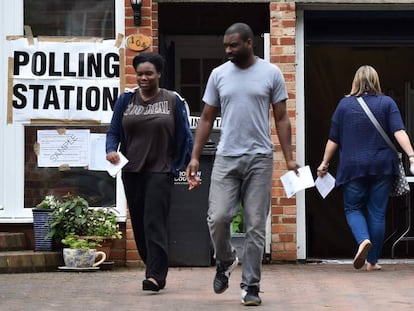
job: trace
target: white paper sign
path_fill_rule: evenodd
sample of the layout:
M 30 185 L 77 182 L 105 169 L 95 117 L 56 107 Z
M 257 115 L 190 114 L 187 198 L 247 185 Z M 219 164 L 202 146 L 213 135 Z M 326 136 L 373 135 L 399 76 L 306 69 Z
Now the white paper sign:
M 286 194 L 288 198 L 292 197 L 296 193 L 301 190 L 315 186 L 312 174 L 309 166 L 305 166 L 298 169 L 299 177 L 295 172 L 291 170 L 286 173 L 280 177 L 282 183 Z
M 81 130 L 39 130 L 37 133 L 37 141 L 39 145 L 38 163 L 38 167 L 59 167 L 63 165 L 66 165 L 74 167 L 83 167 L 88 166 L 89 160 L 89 139 L 90 129 L 83 129 Z
M 13 59 L 13 69 L 9 74 L 12 78 L 11 94 L 13 113 L 13 121 L 28 121 L 35 119 L 99 120 L 103 123 L 109 123 L 112 116 L 112 108 L 120 92 L 120 65 L 119 48 L 115 46 L 115 40 L 97 40 L 93 42 L 67 39 L 67 41 L 46 41 L 35 38 L 33 45 L 29 45 L 27 38 L 7 41 L 8 56 Z
M 90 133 L 90 151 L 89 170 L 102 171 L 106 171 L 109 167 L 110 163 L 106 159 L 105 142 L 106 144 L 106 134 L 98 133 Z

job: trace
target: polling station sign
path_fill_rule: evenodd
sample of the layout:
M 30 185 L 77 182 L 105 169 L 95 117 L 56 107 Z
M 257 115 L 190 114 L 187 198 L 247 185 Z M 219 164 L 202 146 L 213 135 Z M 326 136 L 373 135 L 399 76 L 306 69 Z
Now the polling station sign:
M 120 63 L 120 49 L 116 45 L 114 40 L 85 40 L 65 38 L 61 40 L 52 40 L 36 38 L 31 41 L 24 38 L 8 40 L 9 47 L 8 90 L 8 112 L 13 114 L 7 118 L 13 122 L 26 122 L 35 119 L 80 120 L 92 120 L 104 123 L 110 123 L 114 104 L 120 93 L 120 68 L 124 65 Z

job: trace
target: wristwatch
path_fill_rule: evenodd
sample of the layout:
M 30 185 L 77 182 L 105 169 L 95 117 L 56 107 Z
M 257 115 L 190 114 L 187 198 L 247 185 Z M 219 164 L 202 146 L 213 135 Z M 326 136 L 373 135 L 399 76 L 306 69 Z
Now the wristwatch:
M 409 160 L 410 158 L 414 158 L 414 154 L 409 154 L 408 156 Z

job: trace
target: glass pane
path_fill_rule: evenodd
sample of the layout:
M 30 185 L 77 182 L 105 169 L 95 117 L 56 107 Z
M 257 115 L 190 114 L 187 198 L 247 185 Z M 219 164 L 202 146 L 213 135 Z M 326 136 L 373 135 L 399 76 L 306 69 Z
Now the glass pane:
M 200 82 L 200 60 L 198 59 L 182 59 L 181 62 L 181 83 L 186 84 L 199 84 Z
M 203 79 L 202 83 L 205 84 L 207 83 L 209 75 L 213 69 L 223 63 L 222 59 L 203 59 L 202 61 Z
M 36 141 L 38 130 L 53 129 L 57 127 L 35 126 L 27 126 L 25 129 L 25 185 L 24 208 L 30 208 L 41 202 L 45 195 L 52 194 L 60 196 L 70 193 L 84 197 L 92 207 L 102 207 L 115 206 L 115 180 L 105 171 L 91 171 L 83 168 L 73 167 L 68 170 L 59 171 L 56 167 L 37 167 L 37 157 L 34 151 L 34 145 Z M 106 133 L 108 126 L 96 126 L 94 127 L 88 127 L 92 133 Z M 78 125 L 75 129 L 82 129 Z
M 198 87 L 183 87 L 185 86 L 181 87 L 181 94 L 186 100 L 190 108 L 190 114 L 193 115 L 199 115 L 201 111 L 200 105 L 201 101 L 201 97 L 200 88 Z
M 92 36 L 106 38 L 115 38 L 115 4 L 114 0 L 91 0 L 87 1 L 77 0 L 24 0 L 24 24 L 31 26 L 34 36 Z

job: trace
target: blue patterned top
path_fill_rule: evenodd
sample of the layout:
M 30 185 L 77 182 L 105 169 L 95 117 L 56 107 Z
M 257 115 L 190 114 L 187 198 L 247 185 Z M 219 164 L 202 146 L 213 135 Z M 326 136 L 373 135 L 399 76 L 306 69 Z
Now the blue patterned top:
M 328 138 L 339 145 L 339 163 L 336 178 L 336 185 L 339 186 L 353 180 L 363 177 L 389 175 L 398 175 L 398 158 L 396 154 L 388 145 L 367 116 L 354 95 L 341 99 L 332 117 L 331 129 Z M 405 128 L 400 112 L 396 103 L 391 97 L 383 95 L 363 95 L 362 97 L 376 118 L 390 138 L 394 141 L 394 132 Z

